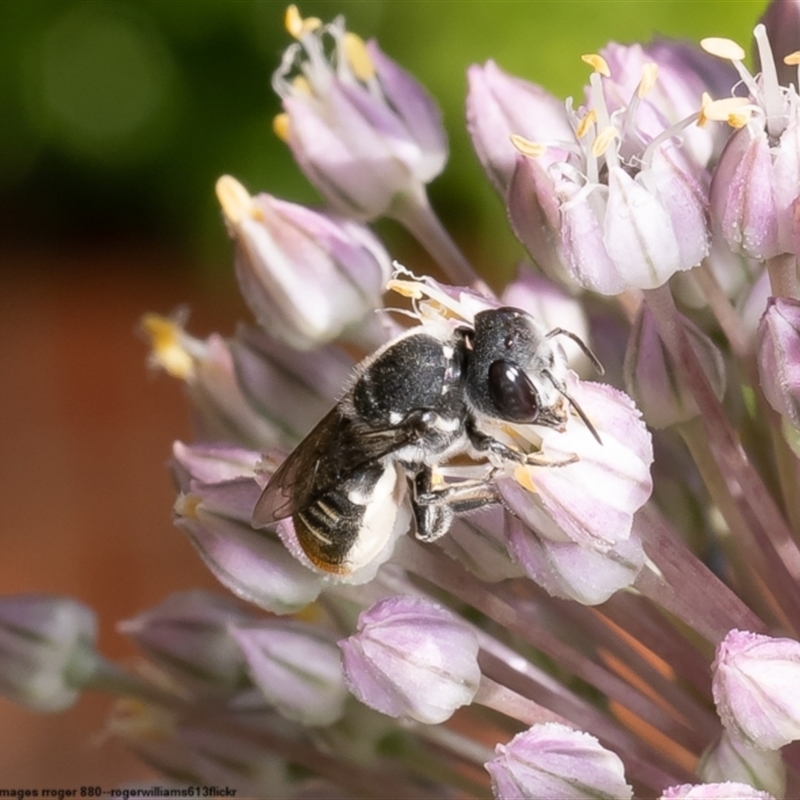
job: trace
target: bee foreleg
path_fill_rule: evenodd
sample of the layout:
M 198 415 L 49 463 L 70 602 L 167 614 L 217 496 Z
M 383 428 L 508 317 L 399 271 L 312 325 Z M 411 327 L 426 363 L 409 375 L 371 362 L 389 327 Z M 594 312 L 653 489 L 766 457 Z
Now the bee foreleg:
M 425 466 L 417 473 L 413 480 L 413 490 L 411 500 L 417 527 L 416 534 L 417 538 L 424 541 L 433 541 L 446 533 L 449 529 L 455 514 L 477 509 L 486 505 L 500 502 L 500 497 L 493 483 L 489 480 L 468 480 L 455 484 L 434 486 L 432 479 L 432 468 Z
M 507 445 L 478 430 L 473 423 L 468 423 L 466 427 L 467 434 L 473 447 L 480 452 L 492 453 L 506 461 L 515 462 L 525 465 L 556 467 L 569 465 L 579 460 L 578 456 L 574 454 L 562 459 L 553 459 L 541 452 L 525 453 Z
M 477 429 L 474 423 L 470 419 L 466 426 L 466 431 L 471 444 L 477 451 L 489 453 L 496 455 L 506 461 L 517 462 L 522 464 L 526 463 L 526 454 L 499 441 Z

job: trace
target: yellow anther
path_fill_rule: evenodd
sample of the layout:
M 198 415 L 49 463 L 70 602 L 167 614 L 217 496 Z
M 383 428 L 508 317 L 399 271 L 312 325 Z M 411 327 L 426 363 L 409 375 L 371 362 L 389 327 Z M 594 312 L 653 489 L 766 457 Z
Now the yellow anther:
M 585 54 L 581 56 L 582 61 L 588 64 L 597 72 L 606 77 L 611 77 L 610 69 L 605 59 L 598 54 Z
M 374 77 L 376 70 L 368 52 L 365 43 L 361 37 L 354 33 L 350 32 L 346 32 L 344 36 L 343 43 L 344 51 L 348 62 L 354 74 L 358 80 L 366 82 Z
M 292 4 L 286 10 L 284 21 L 285 27 L 289 34 L 296 39 L 301 39 L 303 35 L 320 27 L 322 23 L 320 19 L 315 17 L 310 17 L 306 19 L 302 18 L 296 5 Z
M 513 474 L 514 480 L 521 486 L 528 491 L 536 493 L 538 491 L 531 477 L 531 472 L 527 467 L 520 465 L 515 468 Z
M 795 65 L 800 64 L 800 51 L 796 51 L 785 56 L 783 60 L 785 64 L 790 65 Z
M 179 495 L 173 506 L 173 511 L 179 516 L 191 519 L 197 519 L 197 509 L 202 501 L 200 496 L 192 494 Z
M 172 376 L 182 380 L 187 380 L 194 376 L 194 360 L 184 346 L 183 341 L 183 327 L 173 319 L 150 313 L 144 316 L 141 323 L 142 329 L 149 338 L 151 347 L 150 363 L 163 369 Z
M 743 111 L 741 112 L 737 112 L 731 113 L 728 117 L 727 122 L 732 128 L 736 129 L 743 128 L 749 121 L 753 113 L 749 111 Z
M 387 291 L 394 291 L 402 296 L 414 299 L 420 299 L 424 297 L 424 293 L 421 288 L 419 283 L 414 281 L 408 281 L 400 279 L 390 279 L 386 285 Z
M 713 102 L 711 97 L 708 92 L 703 92 L 701 96 L 701 107 L 698 113 L 697 126 L 702 128 L 706 126 L 709 121 L 709 119 L 706 114 L 707 107 Z
M 290 131 L 290 120 L 287 113 L 278 113 L 273 120 L 273 130 L 277 137 L 286 143 L 288 143 Z
M 226 220 L 233 226 L 237 226 L 246 218 L 253 218 L 255 209 L 254 204 L 251 197 L 243 185 L 230 175 L 223 175 L 218 180 L 215 187 L 217 197 Z
M 742 47 L 730 39 L 719 37 L 707 37 L 700 41 L 701 48 L 712 55 L 729 60 L 740 61 L 744 59 L 746 54 Z
M 735 128 L 739 128 L 744 126 L 752 115 L 752 107 L 746 97 L 731 97 L 713 101 L 704 93 L 702 107 L 698 124 L 702 126 L 707 120 L 725 122 Z
M 608 126 L 599 132 L 592 145 L 592 153 L 596 159 L 603 155 L 611 143 L 618 135 L 617 129 L 613 126 Z
M 544 154 L 547 149 L 546 145 L 531 141 L 517 134 L 513 134 L 509 137 L 513 146 L 522 154 L 532 158 L 536 158 Z
M 591 109 L 580 122 L 576 130 L 576 135 L 579 139 L 584 137 L 590 129 L 596 122 L 598 117 L 596 110 Z
M 303 20 L 296 5 L 292 4 L 286 10 L 284 20 L 284 24 L 287 31 L 290 35 L 299 40 L 303 30 Z
M 313 96 L 313 91 L 311 85 L 307 78 L 303 75 L 296 75 L 292 80 L 292 87 L 295 92 L 307 96 Z
M 640 83 L 637 89 L 637 96 L 641 98 L 645 97 L 655 85 L 658 75 L 658 65 L 652 62 L 647 62 L 642 67 Z

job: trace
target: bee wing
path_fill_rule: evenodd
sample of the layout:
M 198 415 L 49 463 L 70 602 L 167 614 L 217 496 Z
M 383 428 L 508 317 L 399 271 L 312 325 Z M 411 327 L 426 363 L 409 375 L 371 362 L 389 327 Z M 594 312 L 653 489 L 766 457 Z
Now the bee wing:
M 336 405 L 315 427 L 287 458 L 269 480 L 257 502 L 252 517 L 254 527 L 264 527 L 290 516 L 314 498 L 322 496 L 361 470 L 419 438 L 420 430 L 418 426 L 405 427 L 401 425 L 373 428 L 345 417 Z
M 252 517 L 252 524 L 257 528 L 265 527 L 289 516 L 307 500 L 314 484 L 314 478 L 320 462 L 330 451 L 345 420 L 338 408 L 334 407 L 312 430 L 287 457 L 268 481 L 255 506 Z

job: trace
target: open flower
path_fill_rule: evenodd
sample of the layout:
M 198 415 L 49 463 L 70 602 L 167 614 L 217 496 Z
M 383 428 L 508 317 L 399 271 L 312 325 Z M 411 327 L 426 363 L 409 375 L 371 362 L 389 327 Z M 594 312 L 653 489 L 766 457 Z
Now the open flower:
M 515 137 L 520 154 L 507 199 L 513 228 L 534 259 L 546 269 L 556 257 L 575 283 L 608 296 L 632 287 L 646 289 L 662 286 L 674 273 L 697 266 L 708 252 L 709 240 L 705 218 L 705 195 L 701 171 L 675 142 L 675 136 L 697 117 L 697 113 L 657 131 L 640 128 L 639 114 L 644 99 L 656 83 L 658 72 L 655 63 L 644 63 L 636 88 L 626 105 L 612 111 L 607 101 L 602 76 L 611 74 L 607 62 L 600 56 L 585 57 L 596 69 L 591 78 L 586 109 L 566 112 L 574 134 L 568 142 L 555 146 L 568 154 L 563 159 L 548 159 L 549 144 Z
M 537 457 L 524 466 L 506 462 L 497 465 L 496 480 L 504 500 L 517 515 L 540 534 L 555 541 L 572 542 L 605 552 L 630 537 L 634 513 L 648 500 L 652 489 L 650 470 L 653 456 L 651 440 L 638 411 L 628 396 L 606 385 L 581 381 L 565 367 L 565 392 L 573 399 L 567 422 L 561 427 L 499 423 L 485 419 L 486 431 L 503 443 L 535 452 Z M 416 313 L 423 325 L 455 325 L 458 318 L 473 322 L 475 314 L 492 306 L 486 299 L 467 291 L 444 286 L 430 279 L 407 279 L 401 275 L 389 285 L 395 290 L 416 299 Z M 575 407 L 582 409 L 586 419 L 581 419 Z
M 285 27 L 299 41 L 287 49 L 272 84 L 282 100 L 285 113 L 276 120 L 275 130 L 287 141 L 300 167 L 332 207 L 357 219 L 371 219 L 389 212 L 405 196 L 417 198 L 424 193 L 424 185 L 441 172 L 447 159 L 447 144 L 439 110 L 427 91 L 372 41 L 365 44 L 358 36 L 346 30 L 341 17 L 324 26 L 317 18 L 302 19 L 294 5 L 288 8 Z M 325 53 L 325 39 L 331 39 L 334 55 L 329 59 Z
M 217 183 L 217 193 L 230 233 L 237 245 L 235 266 L 242 293 L 259 323 L 268 333 L 298 349 L 310 349 L 342 336 L 355 335 L 352 329 L 363 322 L 378 324 L 374 314 L 391 270 L 390 259 L 380 242 L 367 228 L 350 220 L 319 212 L 263 194 L 252 198 L 240 183 L 230 176 L 222 176 Z
M 732 41 L 721 39 L 704 40 L 705 49 L 732 62 L 749 94 L 750 98 L 736 98 L 740 105 L 729 114 L 729 106 L 720 104 L 721 112 L 715 114 L 713 103 L 706 114 L 710 118 L 729 122 L 736 130 L 730 138 L 715 172 L 710 191 L 710 209 L 714 230 L 725 239 L 731 249 L 752 258 L 765 259 L 784 253 L 798 253 L 798 231 L 795 209 L 800 190 L 800 97 L 797 92 L 797 80 L 787 87 L 780 85 L 771 47 L 764 25 L 758 25 L 754 32 L 761 68 L 760 78 L 756 80 L 743 65 L 744 50 Z
M 191 403 L 195 435 L 203 441 L 222 441 L 267 448 L 274 446 L 281 440 L 282 432 L 267 420 L 259 415 L 242 392 L 236 377 L 234 364 L 229 344 L 221 336 L 214 334 L 203 341 L 192 336 L 184 329 L 186 314 L 180 313 L 170 318 L 148 313 L 142 320 L 142 328 L 151 342 L 152 350 L 149 363 L 184 382 Z

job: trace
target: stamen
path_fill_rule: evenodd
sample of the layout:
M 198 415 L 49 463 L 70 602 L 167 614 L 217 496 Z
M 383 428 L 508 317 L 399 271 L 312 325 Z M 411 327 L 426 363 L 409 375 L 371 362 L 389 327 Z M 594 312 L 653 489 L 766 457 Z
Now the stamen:
M 713 103 L 712 99 L 709 93 L 704 91 L 701 96 L 701 108 L 698 113 L 697 126 L 703 128 L 708 124 L 709 118 L 706 113 L 706 109 Z
M 610 69 L 605 59 L 598 54 L 585 54 L 581 56 L 581 60 L 588 64 L 597 72 L 606 77 L 611 77 Z
M 640 99 L 645 97 L 655 85 L 658 75 L 658 65 L 652 62 L 648 62 L 642 66 L 640 83 L 637 88 L 637 95 Z
M 173 319 L 150 313 L 145 315 L 142 319 L 141 325 L 144 332 L 149 337 L 152 350 L 150 357 L 150 364 L 163 368 L 169 375 L 182 380 L 188 380 L 194 376 L 194 360 L 184 345 L 183 340 L 184 336 L 181 324 Z
M 277 137 L 287 144 L 289 140 L 290 126 L 289 115 L 286 113 L 278 113 L 273 120 L 273 130 Z
M 731 39 L 720 37 L 707 37 L 700 41 L 701 48 L 710 54 L 721 58 L 736 61 L 742 61 L 745 57 L 745 52 L 741 46 Z
M 598 158 L 604 155 L 610 145 L 618 135 L 616 127 L 609 125 L 599 132 L 592 145 L 591 151 L 594 157 Z
M 513 478 L 521 487 L 532 493 L 538 493 L 538 490 L 531 477 L 531 471 L 524 466 L 519 465 L 513 470 Z
M 287 8 L 284 19 L 284 24 L 288 33 L 296 39 L 300 40 L 305 34 L 313 31 L 320 27 L 322 23 L 320 19 L 315 17 L 310 17 L 306 19 L 302 18 L 296 5 L 292 4 Z
M 358 80 L 366 83 L 374 77 L 376 72 L 375 67 L 370 57 L 365 44 L 362 38 L 356 34 L 349 31 L 345 33 L 343 40 L 343 47 L 346 58 L 355 76 Z
M 761 96 L 766 116 L 766 128 L 769 135 L 776 138 L 784 131 L 786 122 L 781 117 L 783 102 L 783 95 L 779 82 L 774 57 L 764 24 L 758 24 L 754 30 L 754 37 L 756 41 L 761 69 Z
M 307 96 L 313 96 L 313 91 L 310 83 L 304 75 L 296 75 L 291 82 L 292 88 L 294 93 L 301 94 Z
M 174 504 L 173 509 L 179 516 L 192 519 L 197 518 L 197 507 L 201 504 L 202 500 L 198 495 L 187 494 L 189 495 L 179 495 Z
M 302 18 L 296 5 L 293 4 L 288 6 L 285 13 L 284 22 L 285 28 L 290 35 L 297 39 L 299 39 L 302 32 Z
M 227 222 L 234 226 L 238 226 L 246 218 L 254 216 L 254 205 L 251 197 L 243 185 L 232 176 L 224 175 L 219 178 L 215 188 L 217 197 Z
M 736 97 L 724 98 L 713 102 L 704 92 L 703 104 L 697 124 L 703 126 L 708 120 L 726 122 L 734 128 L 742 127 L 752 117 L 753 109 L 748 98 Z
M 394 291 L 402 296 L 414 299 L 422 299 L 425 295 L 419 283 L 415 281 L 411 281 L 393 278 L 388 281 L 386 285 L 387 291 Z
M 580 139 L 584 137 L 588 131 L 590 127 L 596 123 L 598 118 L 597 112 L 592 108 L 583 118 L 580 122 L 576 130 L 576 137 Z
M 783 62 L 788 65 L 796 65 L 800 64 L 800 51 L 796 51 L 784 57 Z
M 544 154 L 547 149 L 546 145 L 531 141 L 517 134 L 513 134 L 509 137 L 513 146 L 522 154 L 528 157 L 536 158 Z

